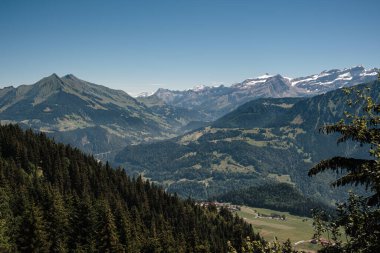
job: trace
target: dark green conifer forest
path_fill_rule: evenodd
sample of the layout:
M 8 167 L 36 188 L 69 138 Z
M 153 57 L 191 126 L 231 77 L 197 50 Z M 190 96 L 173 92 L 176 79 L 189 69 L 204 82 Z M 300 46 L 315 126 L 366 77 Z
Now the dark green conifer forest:
M 288 212 L 295 215 L 306 216 L 311 217 L 312 214 L 311 209 L 320 208 L 330 213 L 332 212 L 332 207 L 325 203 L 304 196 L 297 188 L 290 184 L 286 183 L 279 183 L 271 182 L 264 184 L 236 190 L 219 196 L 215 199 L 222 202 L 230 202 L 239 205 L 247 205 L 253 207 L 275 209 L 273 210 Z
M 205 209 L 195 205 L 191 200 L 180 200 L 177 196 L 169 195 L 160 188 L 141 178 L 134 179 L 127 176 L 123 169 L 112 169 L 108 164 L 102 164 L 92 157 L 70 146 L 56 143 L 41 133 L 37 135 L 30 130 L 24 131 L 14 125 L 0 126 L 0 252 L 209 252 L 227 252 L 227 241 L 238 248 L 247 236 L 256 240 L 260 240 L 259 236 L 253 232 L 252 227 L 225 209 L 218 211 L 214 208 Z

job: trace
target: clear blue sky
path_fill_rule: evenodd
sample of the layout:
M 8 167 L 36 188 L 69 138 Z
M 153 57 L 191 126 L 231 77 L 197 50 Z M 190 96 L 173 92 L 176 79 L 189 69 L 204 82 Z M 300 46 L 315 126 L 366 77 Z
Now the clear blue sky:
M 256 1 L 240 0 L 180 0 L 92 1 L 77 0 L 73 1 L 37 0 L 0 0 L 0 86 L 30 84 L 54 72 L 60 75 L 71 73 L 83 79 L 135 94 L 141 91 L 152 91 L 160 87 L 175 89 L 186 89 L 198 84 L 213 85 L 222 83 L 229 84 L 265 73 L 278 73 L 292 77 L 308 75 L 327 69 L 363 65 L 368 68 L 380 67 L 380 0 L 317 0 L 313 1 L 301 0 Z

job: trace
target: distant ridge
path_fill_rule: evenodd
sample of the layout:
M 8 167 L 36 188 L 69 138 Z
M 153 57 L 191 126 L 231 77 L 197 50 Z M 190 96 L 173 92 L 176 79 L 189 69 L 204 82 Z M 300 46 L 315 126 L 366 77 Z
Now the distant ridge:
M 285 97 L 307 97 L 325 93 L 343 87 L 347 87 L 367 82 L 376 80 L 378 68 L 366 69 L 362 66 L 355 66 L 357 67 L 346 68 L 342 70 L 336 69 L 322 71 L 321 73 L 303 77 L 292 78 L 279 75 L 271 75 L 267 73 L 261 76 L 247 79 L 242 82 L 226 86 L 222 85 L 213 87 L 200 85 L 188 90 L 181 91 L 159 88 L 153 95 L 138 99 L 143 102 L 150 103 L 153 101 L 161 101 L 166 104 L 178 107 L 195 109 L 205 114 L 206 120 L 214 120 L 235 109 L 240 105 L 253 99 L 268 97 L 278 98 Z

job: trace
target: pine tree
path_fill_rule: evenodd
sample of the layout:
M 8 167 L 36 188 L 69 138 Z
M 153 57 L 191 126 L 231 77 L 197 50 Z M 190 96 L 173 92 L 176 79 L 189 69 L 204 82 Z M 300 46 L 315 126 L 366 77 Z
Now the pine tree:
M 34 253 L 43 252 L 49 252 L 50 244 L 48 237 L 46 222 L 44 219 L 43 214 L 40 208 L 34 204 L 31 204 L 28 208 L 22 217 L 21 223 L 18 228 L 19 231 L 17 239 L 17 250 L 21 252 L 30 252 Z
M 117 228 L 115 224 L 115 220 L 108 203 L 105 201 L 101 201 L 101 203 L 99 206 L 99 216 L 97 224 L 97 235 L 96 237 L 98 246 L 97 247 L 100 252 L 124 252 L 123 248 L 119 242 L 119 238 L 117 232 Z
M 69 220 L 70 234 L 69 242 L 70 248 L 77 250 L 94 251 L 95 245 L 94 233 L 96 220 L 95 219 L 95 211 L 91 202 L 88 198 L 80 198 L 76 196 L 71 200 L 71 208 Z
M 9 252 L 11 248 L 10 236 L 9 235 L 11 224 L 10 220 L 11 216 L 11 211 L 9 205 L 9 197 L 5 189 L 1 188 L 0 189 L 0 252 Z
M 64 201 L 60 193 L 54 188 L 51 193 L 51 201 L 48 214 L 49 216 L 49 237 L 52 244 L 49 252 L 67 252 L 68 250 L 67 246 L 69 221 L 68 213 L 65 207 Z
M 140 213 L 136 207 L 137 206 L 133 206 L 131 212 L 131 216 L 134 223 L 131 230 L 132 242 L 131 249 L 132 247 L 132 252 L 140 252 L 146 238 L 145 227 L 141 218 L 141 217 Z
M 115 209 L 115 221 L 117 228 L 119 232 L 119 240 L 120 242 L 123 246 L 126 252 L 130 252 L 132 251 L 131 246 L 132 239 L 131 230 L 132 224 L 130 214 L 128 208 L 123 208 L 120 204 L 120 202 L 116 202 L 117 205 Z

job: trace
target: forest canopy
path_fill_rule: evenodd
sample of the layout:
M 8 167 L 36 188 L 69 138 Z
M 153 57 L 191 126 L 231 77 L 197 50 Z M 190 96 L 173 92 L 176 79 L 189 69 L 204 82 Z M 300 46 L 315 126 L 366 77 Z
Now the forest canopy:
M 131 178 L 120 168 L 115 169 L 72 147 L 54 142 L 42 133 L 36 134 L 29 130 L 25 131 L 14 125 L 0 126 L 0 252 L 227 252 L 227 241 L 239 246 L 247 236 L 256 240 L 261 239 L 253 231 L 251 226 L 225 209 L 218 211 L 213 208 L 205 209 L 195 205 L 192 200 L 181 200 L 177 196 L 168 194 L 161 188 L 141 178 Z

